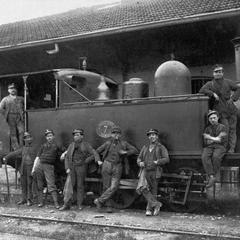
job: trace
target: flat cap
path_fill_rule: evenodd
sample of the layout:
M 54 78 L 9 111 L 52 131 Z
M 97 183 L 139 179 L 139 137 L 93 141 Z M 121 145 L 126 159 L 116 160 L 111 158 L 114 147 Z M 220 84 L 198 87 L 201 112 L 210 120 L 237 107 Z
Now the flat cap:
M 45 136 L 47 136 L 49 134 L 53 134 L 54 136 L 54 134 L 53 130 L 47 129 L 45 131 Z
M 111 132 L 114 133 L 121 133 L 121 128 L 119 126 L 115 126 L 113 127 Z
M 146 134 L 147 134 L 147 136 L 151 134 L 154 134 L 159 135 L 159 131 L 156 129 L 149 129 Z
M 223 70 L 223 66 L 222 66 L 218 64 L 216 64 L 215 66 L 214 64 L 213 71 Z
M 82 129 L 74 129 L 72 132 L 73 135 L 77 133 L 82 134 L 80 135 L 84 135 L 84 130 Z
M 219 113 L 217 111 L 213 110 L 209 110 L 208 115 L 207 113 L 208 119 L 211 115 L 216 114 L 218 117 L 219 115 Z
M 26 138 L 31 138 L 32 137 L 30 133 L 28 132 L 24 132 L 23 138 L 25 139 Z
M 16 86 L 15 83 L 12 83 L 8 85 L 8 89 L 15 88 L 16 90 Z

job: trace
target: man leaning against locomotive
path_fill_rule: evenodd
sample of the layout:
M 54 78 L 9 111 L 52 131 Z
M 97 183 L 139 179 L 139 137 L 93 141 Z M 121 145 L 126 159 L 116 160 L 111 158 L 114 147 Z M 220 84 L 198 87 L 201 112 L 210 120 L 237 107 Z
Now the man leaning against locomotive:
M 210 97 L 210 101 L 212 106 L 210 106 L 211 110 L 209 112 L 208 116 L 208 120 L 210 124 L 205 130 L 203 136 L 204 142 L 204 146 L 202 154 L 202 161 L 204 169 L 207 174 L 208 180 L 206 187 L 210 187 L 213 186 L 216 180 L 216 175 L 218 175 L 220 170 L 221 162 L 225 153 L 234 153 L 235 151 L 237 136 L 236 137 L 237 114 L 237 108 L 234 103 L 239 99 L 240 89 L 240 84 L 224 78 L 224 68 L 220 65 L 215 65 L 213 69 L 213 80 L 208 82 L 198 91 Z
M 2 159 L 7 162 L 12 157 L 21 156 L 22 160 L 20 168 L 22 191 L 22 200 L 17 204 L 22 204 L 27 203 L 28 206 L 32 205 L 32 186 L 33 179 L 36 184 L 39 207 L 44 206 L 43 195 L 44 184 L 46 184 L 48 190 L 51 194 L 56 208 L 62 210 L 66 210 L 70 208 L 73 195 L 71 191 L 65 187 L 64 193 L 69 195 L 64 200 L 64 205 L 60 208 L 58 203 L 57 190 L 55 182 L 55 165 L 59 158 L 65 163 L 65 169 L 68 176 L 68 188 L 71 187 L 72 191 L 76 184 L 76 188 L 77 202 L 79 211 L 83 208 L 82 204 L 84 196 L 84 183 L 87 172 L 87 165 L 94 160 L 101 168 L 103 187 L 103 192 L 100 197 L 95 199 L 94 203 L 99 210 L 103 205 L 107 206 L 107 212 L 112 212 L 111 199 L 114 194 L 118 189 L 123 169 L 123 164 L 129 155 L 136 155 L 138 152 L 136 148 L 127 142 L 121 139 L 121 129 L 116 126 L 112 128 L 110 140 L 106 141 L 102 146 L 95 150 L 88 142 L 84 141 L 84 131 L 81 129 L 73 129 L 73 141 L 65 152 L 56 144 L 55 140 L 54 131 L 47 129 L 45 133 L 46 142 L 41 147 L 35 160 L 32 147 L 32 138 L 30 134 L 26 132 L 23 136 L 24 146 L 20 143 L 20 149 L 17 145 L 16 135 L 22 135 L 22 114 L 23 110 L 22 103 L 22 99 L 17 97 L 16 92 L 12 88 L 16 89 L 15 84 L 9 84 L 9 96 L 1 101 L 0 105 L 1 111 L 4 111 L 7 121 L 10 126 L 11 139 L 14 145 L 13 151 Z M 222 159 L 226 151 L 233 153 L 235 149 L 236 141 L 236 132 L 237 110 L 233 102 L 238 99 L 240 85 L 223 78 L 223 66 L 216 65 L 213 70 L 213 80 L 205 84 L 199 91 L 214 99 L 213 107 L 208 114 L 208 120 L 210 124 L 204 131 L 203 136 L 204 142 L 204 146 L 202 154 L 202 160 L 203 166 L 207 174 L 208 180 L 206 187 L 211 187 L 214 183 L 219 172 Z M 157 189 L 158 183 L 162 170 L 161 166 L 169 162 L 169 157 L 167 149 L 159 142 L 159 131 L 155 129 L 151 129 L 147 131 L 149 143 L 143 146 L 137 159 L 137 163 L 140 168 L 137 192 L 143 195 L 147 201 L 146 216 L 158 215 L 161 207 L 162 203 L 157 200 Z

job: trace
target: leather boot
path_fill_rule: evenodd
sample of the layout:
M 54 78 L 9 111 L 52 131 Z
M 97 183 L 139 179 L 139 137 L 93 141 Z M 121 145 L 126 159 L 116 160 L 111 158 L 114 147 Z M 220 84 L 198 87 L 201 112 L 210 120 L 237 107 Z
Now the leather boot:
M 57 193 L 58 192 L 54 191 L 51 193 L 54 203 L 56 209 L 59 209 L 60 207 L 58 203 L 57 197 Z
M 44 206 L 43 199 L 43 193 L 44 192 L 40 191 L 38 193 L 38 204 L 39 202 L 38 207 L 43 207 Z

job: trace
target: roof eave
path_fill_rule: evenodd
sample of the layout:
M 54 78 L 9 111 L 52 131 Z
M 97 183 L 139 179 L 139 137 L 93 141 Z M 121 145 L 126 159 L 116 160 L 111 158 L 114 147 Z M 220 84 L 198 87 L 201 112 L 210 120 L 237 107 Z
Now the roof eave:
M 4 46 L 0 47 L 0 52 L 19 49 L 29 47 L 39 46 L 54 43 L 58 43 L 62 42 L 75 40 L 80 39 L 93 38 L 91 37 L 103 36 L 121 33 L 134 31 L 146 29 L 150 29 L 169 26 L 190 23 L 194 22 L 205 21 L 214 19 L 232 17 L 240 15 L 240 7 L 235 9 L 227 10 L 210 13 L 208 13 L 193 15 L 181 18 L 172 18 L 167 20 L 155 22 L 150 22 L 146 23 L 120 27 L 103 29 L 91 32 L 83 33 L 72 35 L 54 38 L 35 41 L 22 43 L 16 45 L 12 45 Z

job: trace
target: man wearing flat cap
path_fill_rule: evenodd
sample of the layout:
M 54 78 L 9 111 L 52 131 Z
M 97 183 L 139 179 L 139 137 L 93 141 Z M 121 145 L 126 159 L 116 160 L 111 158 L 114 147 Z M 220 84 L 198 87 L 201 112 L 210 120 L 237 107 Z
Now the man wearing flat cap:
M 72 186 L 74 188 L 75 184 L 77 188 L 77 198 L 78 210 L 82 210 L 83 206 L 82 206 L 84 195 L 84 183 L 87 172 L 87 166 L 90 162 L 92 160 L 91 156 L 93 155 L 95 159 L 95 162 L 99 162 L 100 158 L 98 154 L 92 147 L 89 143 L 83 140 L 84 136 L 84 131 L 81 129 L 74 129 L 72 133 L 73 135 L 73 142 L 71 143 L 66 151 L 66 152 L 60 157 L 65 159 L 65 169 L 67 174 L 70 174 Z M 63 207 L 59 209 L 61 210 L 65 210 L 70 208 L 70 201 L 65 201 Z
M 212 110 L 216 110 L 219 114 L 220 122 L 226 126 L 228 134 L 228 153 L 234 153 L 237 139 L 236 133 L 237 115 L 237 109 L 233 102 L 237 101 L 239 97 L 240 89 L 240 84 L 224 78 L 224 74 L 223 67 L 219 65 L 215 65 L 213 71 L 213 80 L 208 82 L 201 88 L 199 92 L 204 94 L 210 97 L 213 101 Z
M 102 165 L 102 171 L 103 191 L 102 195 L 98 198 L 93 201 L 99 210 L 104 204 L 107 206 L 107 212 L 112 212 L 111 199 L 114 193 L 118 190 L 119 184 L 122 174 L 123 162 L 125 158 L 129 156 L 137 153 L 137 149 L 126 141 L 121 140 L 121 131 L 120 127 L 116 126 L 112 128 L 111 135 L 111 139 L 107 141 L 101 146 L 97 150 L 98 153 L 102 155 L 102 161 L 97 161 L 100 166 Z
M 206 127 L 203 134 L 204 142 L 204 146 L 202 154 L 202 161 L 204 169 L 207 174 L 208 180 L 206 187 L 209 188 L 215 183 L 216 177 L 220 170 L 221 162 L 225 153 L 226 153 L 227 139 L 227 130 L 225 125 L 221 124 L 218 122 L 219 118 L 218 112 L 216 111 L 209 111 L 208 116 L 208 118 L 210 125 Z
M 55 208 L 57 208 L 58 210 L 59 206 L 57 196 L 57 190 L 55 182 L 55 166 L 61 155 L 62 151 L 60 147 L 56 144 L 55 140 L 55 136 L 53 130 L 47 129 L 46 128 L 45 133 L 46 142 L 41 146 L 36 158 L 34 162 L 32 173 L 36 173 L 37 184 L 38 192 L 38 198 L 39 202 L 38 207 L 42 207 L 44 205 L 43 200 L 44 179 L 46 179 L 48 191 L 51 193 L 54 202 Z
M 8 85 L 8 89 L 9 95 L 3 98 L 0 103 L 0 110 L 1 112 L 4 116 L 9 126 L 10 132 L 10 134 L 11 146 L 13 150 L 17 150 L 20 146 L 18 145 L 23 146 L 24 121 L 24 114 L 23 116 L 24 108 L 24 98 L 20 96 L 17 96 L 17 91 L 16 87 L 14 83 Z
M 24 141 L 24 147 L 20 148 L 15 151 L 11 152 L 3 158 L 3 161 L 7 162 L 8 161 L 12 158 L 16 158 L 20 156 L 22 160 L 21 162 L 20 169 L 21 179 L 22 195 L 22 199 L 17 204 L 19 205 L 27 203 L 27 207 L 32 205 L 32 178 L 31 174 L 33 166 L 34 161 L 36 154 L 32 145 L 32 137 L 29 132 L 25 132 L 23 137 Z
M 159 134 L 158 130 L 154 129 L 149 129 L 147 132 L 147 136 L 149 140 L 148 144 L 143 146 L 137 159 L 137 163 L 140 168 L 139 180 L 145 180 L 141 178 L 141 174 L 144 174 L 147 184 L 143 184 L 139 183 L 137 188 L 137 192 L 141 192 L 147 201 L 146 216 L 153 216 L 151 215 L 158 216 L 162 203 L 157 200 L 158 180 L 161 177 L 162 169 L 161 167 L 165 164 L 169 162 L 169 157 L 167 149 L 159 141 Z

